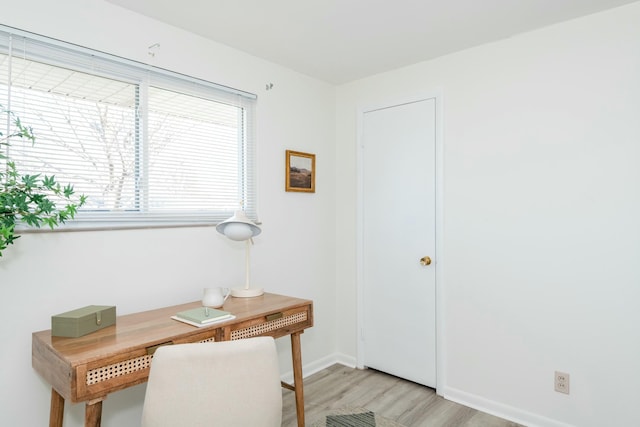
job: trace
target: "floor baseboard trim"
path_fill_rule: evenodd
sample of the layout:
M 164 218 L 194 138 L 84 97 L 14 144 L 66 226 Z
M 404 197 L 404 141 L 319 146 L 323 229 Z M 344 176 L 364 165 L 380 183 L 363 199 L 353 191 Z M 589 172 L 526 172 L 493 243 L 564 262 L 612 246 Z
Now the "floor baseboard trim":
M 355 368 L 356 366 L 356 362 L 355 358 L 339 353 L 335 353 L 306 364 L 303 363 L 303 378 L 305 378 L 316 373 L 337 363 L 348 367 Z M 281 375 L 281 380 L 287 383 L 293 383 L 293 371 L 289 371 Z
M 443 398 L 498 417 L 531 427 L 573 427 L 572 425 L 548 418 L 513 407 L 453 388 L 447 387 L 443 387 Z

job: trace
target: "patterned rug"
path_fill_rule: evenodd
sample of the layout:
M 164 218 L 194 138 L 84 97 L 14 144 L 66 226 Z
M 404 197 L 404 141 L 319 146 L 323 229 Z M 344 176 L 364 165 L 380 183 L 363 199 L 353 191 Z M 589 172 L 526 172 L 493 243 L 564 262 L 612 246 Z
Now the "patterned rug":
M 345 407 L 340 409 L 329 411 L 320 419 L 311 424 L 311 427 L 403 427 L 401 424 L 375 414 L 374 412 L 364 408 Z

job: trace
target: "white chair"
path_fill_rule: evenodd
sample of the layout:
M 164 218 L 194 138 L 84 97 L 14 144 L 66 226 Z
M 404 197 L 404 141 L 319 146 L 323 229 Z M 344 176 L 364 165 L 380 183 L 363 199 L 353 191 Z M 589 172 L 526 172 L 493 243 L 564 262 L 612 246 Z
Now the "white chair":
M 215 427 L 280 427 L 282 415 L 282 395 L 275 340 L 271 337 L 258 337 L 232 341 L 170 345 L 159 348 L 153 356 L 143 408 L 142 427 L 178 427 L 183 426 L 196 427 L 200 426 Z

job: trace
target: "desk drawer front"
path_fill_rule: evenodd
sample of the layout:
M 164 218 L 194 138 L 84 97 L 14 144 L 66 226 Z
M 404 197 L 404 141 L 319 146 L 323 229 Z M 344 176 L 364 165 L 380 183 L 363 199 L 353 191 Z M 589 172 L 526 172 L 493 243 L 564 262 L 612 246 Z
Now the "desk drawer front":
M 86 385 L 89 386 L 118 377 L 127 375 L 145 369 L 149 368 L 152 359 L 152 355 L 141 356 L 87 371 L 86 378 Z
M 295 325 L 307 322 L 309 318 L 308 309 L 305 307 L 300 311 L 292 313 L 286 313 L 281 317 L 274 320 L 268 320 L 262 323 L 254 324 L 247 327 L 237 329 L 231 331 L 231 340 L 235 340 L 257 336 L 265 334 Z
M 88 370 L 85 379 L 87 387 L 101 383 L 105 381 L 115 380 L 120 377 L 124 377 L 128 375 L 133 375 L 138 372 L 147 369 L 151 368 L 151 361 L 153 358 L 153 354 L 145 354 L 145 355 L 134 357 L 111 364 Z M 215 337 L 210 337 L 194 341 L 202 343 L 215 341 Z

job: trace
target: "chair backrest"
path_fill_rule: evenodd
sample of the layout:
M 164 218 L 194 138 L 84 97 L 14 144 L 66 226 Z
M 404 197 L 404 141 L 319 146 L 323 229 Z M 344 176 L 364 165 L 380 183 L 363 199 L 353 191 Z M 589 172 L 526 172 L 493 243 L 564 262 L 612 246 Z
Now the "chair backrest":
M 282 415 L 282 394 L 276 348 L 273 337 L 258 337 L 233 341 L 171 345 L 158 348 L 153 358 L 143 407 L 142 427 L 176 427 L 181 426 L 196 427 L 200 426 L 215 427 L 280 427 Z

